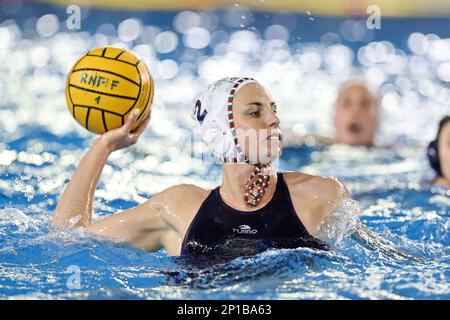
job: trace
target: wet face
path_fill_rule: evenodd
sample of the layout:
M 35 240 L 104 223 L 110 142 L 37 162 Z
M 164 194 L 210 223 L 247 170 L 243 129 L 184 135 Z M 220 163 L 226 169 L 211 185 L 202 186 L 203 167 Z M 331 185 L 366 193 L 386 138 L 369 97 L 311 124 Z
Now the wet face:
M 439 136 L 438 145 L 439 155 L 439 159 L 443 178 L 449 182 L 450 182 L 450 122 L 448 122 L 443 126 Z
M 233 100 L 233 115 L 235 122 L 236 134 L 242 150 L 248 159 L 253 162 L 267 163 L 274 160 L 281 154 L 282 144 L 282 133 L 279 126 L 280 122 L 277 116 L 277 106 L 267 89 L 257 83 L 250 83 L 241 88 L 236 94 Z
M 369 146 L 373 145 L 375 133 L 378 125 L 379 109 L 377 100 L 363 84 L 354 84 L 345 87 L 340 91 L 336 101 L 335 118 L 336 139 L 338 143 L 353 145 L 364 145 Z

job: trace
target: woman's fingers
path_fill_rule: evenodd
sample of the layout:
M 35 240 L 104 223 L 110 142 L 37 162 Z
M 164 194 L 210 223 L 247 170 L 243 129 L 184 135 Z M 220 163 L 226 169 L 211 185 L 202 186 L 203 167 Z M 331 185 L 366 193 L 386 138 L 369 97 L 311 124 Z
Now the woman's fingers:
M 144 121 L 131 133 L 134 135 L 139 135 L 144 131 L 148 124 L 150 120 L 151 116 L 150 112 L 146 117 Z
M 149 116 L 135 131 L 129 134 L 129 137 L 134 143 L 137 142 L 137 141 L 142 133 L 145 129 L 147 122 L 148 124 L 149 118 Z
M 125 148 L 136 143 L 141 133 L 144 131 L 150 120 L 150 112 L 146 117 L 143 122 L 132 131 L 132 129 L 135 124 L 140 113 L 140 109 L 136 109 L 131 112 L 127 118 L 125 123 L 122 127 L 106 132 L 102 135 L 102 139 L 103 139 L 112 147 L 113 151 L 120 149 Z
M 135 122 L 137 118 L 140 111 L 139 109 L 136 109 L 132 111 L 128 117 L 123 127 L 127 134 L 128 133 L 129 133 Z

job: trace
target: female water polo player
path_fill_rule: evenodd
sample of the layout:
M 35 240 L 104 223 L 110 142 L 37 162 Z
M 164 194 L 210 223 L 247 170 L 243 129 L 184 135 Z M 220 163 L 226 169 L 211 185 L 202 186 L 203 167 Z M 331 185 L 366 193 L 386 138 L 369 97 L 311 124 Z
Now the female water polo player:
M 240 253 L 257 251 L 269 247 L 292 247 L 311 246 L 325 248 L 319 236 L 321 230 L 327 227 L 329 217 L 349 195 L 344 185 L 334 178 L 327 178 L 296 172 L 276 172 L 273 162 L 282 152 L 282 135 L 276 105 L 267 89 L 253 79 L 247 78 L 225 78 L 210 85 L 206 91 L 198 95 L 193 104 L 192 117 L 195 123 L 195 130 L 210 148 L 214 156 L 222 161 L 222 184 L 211 191 L 189 184 L 182 184 L 167 188 L 140 205 L 92 223 L 92 200 L 97 183 L 108 156 L 114 151 L 135 144 L 149 122 L 150 116 L 133 132 L 129 132 L 137 116 L 130 116 L 123 127 L 110 131 L 95 139 L 91 147 L 80 163 L 59 201 L 52 219 L 52 225 L 68 229 L 73 218 L 80 216 L 75 227 L 84 227 L 93 234 L 121 241 L 148 251 L 156 251 L 164 247 L 169 255 L 187 255 L 206 252 L 219 254 L 219 248 L 234 248 L 233 244 L 240 243 Z M 258 243 L 254 248 L 250 243 Z
M 429 161 L 431 166 L 436 172 L 437 176 L 432 182 L 439 185 L 446 187 L 450 189 L 450 116 L 446 116 L 442 118 L 439 124 L 436 139 L 429 144 L 427 152 Z

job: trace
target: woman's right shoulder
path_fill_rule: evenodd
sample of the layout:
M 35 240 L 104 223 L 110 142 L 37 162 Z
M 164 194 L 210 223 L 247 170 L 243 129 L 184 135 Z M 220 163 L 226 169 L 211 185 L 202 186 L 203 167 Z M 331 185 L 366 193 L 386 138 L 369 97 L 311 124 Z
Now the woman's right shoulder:
M 195 201 L 200 199 L 204 199 L 208 196 L 212 189 L 206 189 L 196 185 L 192 184 L 177 184 L 179 185 L 174 185 L 167 188 L 162 191 L 158 194 L 159 197 L 163 197 L 165 200 L 170 202 L 177 201 L 189 201 L 187 202 Z
M 180 184 L 171 186 L 150 197 L 143 205 L 141 210 L 143 214 L 147 214 L 149 210 L 161 217 L 164 222 L 171 230 L 175 230 L 178 235 L 183 235 L 198 210 L 211 191 L 192 184 Z
M 159 203 L 162 210 L 161 212 L 169 213 L 168 215 L 164 215 L 166 222 L 172 225 L 174 229 L 182 232 L 186 230 L 186 226 L 190 225 L 191 222 L 197 212 L 212 190 L 210 190 L 191 184 L 180 184 L 169 187 L 158 194 L 156 201 L 150 201 L 153 203 Z

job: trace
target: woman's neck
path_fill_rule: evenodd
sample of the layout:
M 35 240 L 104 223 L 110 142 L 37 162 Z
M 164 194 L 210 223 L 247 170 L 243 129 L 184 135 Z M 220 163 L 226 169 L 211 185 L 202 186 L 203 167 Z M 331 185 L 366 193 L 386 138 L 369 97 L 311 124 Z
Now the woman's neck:
M 270 176 L 270 182 L 266 191 L 259 204 L 255 206 L 252 206 L 246 203 L 244 199 L 244 187 L 253 171 L 255 170 L 255 166 L 248 164 L 241 164 L 232 163 L 223 165 L 222 183 L 219 190 L 222 198 L 227 204 L 238 210 L 251 208 L 255 209 L 264 206 L 272 197 L 276 187 L 277 177 L 276 171 L 272 165 L 268 168 Z

